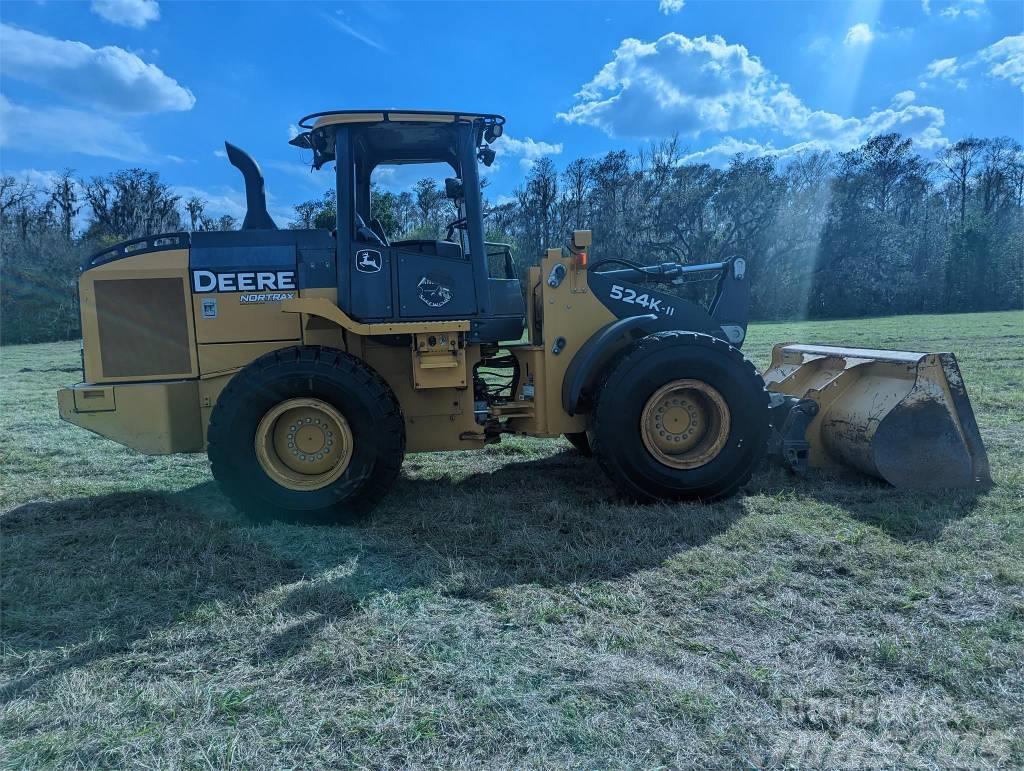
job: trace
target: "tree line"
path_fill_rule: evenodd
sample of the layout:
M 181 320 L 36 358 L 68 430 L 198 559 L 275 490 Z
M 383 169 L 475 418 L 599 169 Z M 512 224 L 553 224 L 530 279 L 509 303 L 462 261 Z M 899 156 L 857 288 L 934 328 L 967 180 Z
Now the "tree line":
M 910 139 L 891 133 L 877 136 L 847 152 L 808 152 L 790 159 L 736 157 L 723 168 L 685 161 L 681 142 L 673 138 L 632 154 L 621 151 L 571 161 L 560 174 L 548 158 L 537 161 L 511 201 L 489 208 L 489 227 L 516 245 L 516 253 L 527 262 L 546 245 L 563 243 L 567 232 L 581 227 L 593 230 L 592 260 L 615 256 L 646 264 L 668 261 L 694 264 L 735 256 L 745 257 L 751 281 L 753 319 L 829 318 L 926 312 L 957 312 L 1021 308 L 1024 253 L 1024 150 L 1011 138 L 963 138 L 930 160 L 917 153 Z
M 215 218 L 207 214 L 207 202 L 196 196 L 183 199 L 153 171 L 133 168 L 86 180 L 78 179 L 70 169 L 38 185 L 9 175 L 0 176 L 0 343 L 7 344 L 72 339 L 80 336 L 77 289 L 79 266 L 89 254 L 121 241 L 164 232 L 237 229 L 236 219 L 226 215 Z
M 632 153 L 622 150 L 569 162 L 560 173 L 550 158 L 537 159 L 510 198 L 484 202 L 487 240 L 511 243 L 522 274 L 547 247 L 565 244 L 572 229 L 590 228 L 594 233 L 592 261 L 614 256 L 645 264 L 669 261 L 693 264 L 742 255 L 747 261 L 754 319 L 830 318 L 925 312 L 962 312 L 1024 307 L 1024 149 L 1011 138 L 964 138 L 929 160 L 916 151 L 911 139 L 892 133 L 877 136 L 848 152 L 809 152 L 790 158 L 736 156 L 724 167 L 688 161 L 682 143 L 674 137 Z M 0 176 L 0 343 L 70 339 L 79 335 L 76 283 L 79 264 L 89 253 L 121 240 L 177 230 L 231 230 L 239 226 L 231 216 L 209 217 L 206 202 L 196 196 L 183 200 L 153 171 L 131 168 L 85 181 L 68 171 L 40 185 Z M 402 193 L 373 187 L 372 212 L 392 238 L 441 238 L 456 213 L 438 181 L 426 177 Z M 334 192 L 298 205 L 290 228 L 333 228 L 335 213 Z

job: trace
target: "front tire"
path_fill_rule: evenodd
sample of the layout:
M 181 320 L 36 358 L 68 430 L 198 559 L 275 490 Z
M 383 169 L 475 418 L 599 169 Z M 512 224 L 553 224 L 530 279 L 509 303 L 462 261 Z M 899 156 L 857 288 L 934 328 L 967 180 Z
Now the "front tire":
M 331 348 L 304 346 L 273 351 L 256 360 L 234 376 L 217 400 L 208 429 L 208 454 L 213 475 L 236 507 L 256 520 L 274 519 L 322 524 L 347 522 L 367 513 L 394 483 L 404 458 L 405 439 L 404 422 L 398 402 L 387 383 L 361 360 Z
M 594 455 L 609 477 L 626 497 L 642 501 L 693 499 L 712 501 L 733 495 L 746 482 L 765 455 L 769 429 L 768 396 L 761 376 L 739 351 L 722 340 L 702 333 L 664 332 L 644 337 L 615 361 L 598 390 L 589 430 Z

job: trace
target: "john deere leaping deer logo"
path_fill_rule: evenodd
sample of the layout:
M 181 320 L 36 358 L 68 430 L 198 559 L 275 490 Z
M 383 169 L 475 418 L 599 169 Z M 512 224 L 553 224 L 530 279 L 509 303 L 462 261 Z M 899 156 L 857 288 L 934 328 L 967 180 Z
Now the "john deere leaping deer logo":
M 453 290 L 446 284 L 451 282 L 448 277 L 431 274 L 422 277 L 417 285 L 419 299 L 428 306 L 434 308 L 439 308 L 450 302 L 453 296 Z
M 382 258 L 381 253 L 375 250 L 363 249 L 356 252 L 356 267 L 359 272 L 370 273 L 380 272 L 382 266 Z

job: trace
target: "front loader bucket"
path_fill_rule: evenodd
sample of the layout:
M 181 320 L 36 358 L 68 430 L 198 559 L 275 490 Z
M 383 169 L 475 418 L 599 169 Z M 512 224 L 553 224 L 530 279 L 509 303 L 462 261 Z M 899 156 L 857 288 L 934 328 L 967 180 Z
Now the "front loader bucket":
M 819 410 L 806 431 L 809 465 L 821 467 L 851 466 L 897 487 L 923 490 L 962 487 L 987 487 L 992 484 L 987 457 L 957 361 L 952 353 L 925 353 L 789 344 L 775 345 L 770 366 L 763 374 L 768 390 L 816 402 Z

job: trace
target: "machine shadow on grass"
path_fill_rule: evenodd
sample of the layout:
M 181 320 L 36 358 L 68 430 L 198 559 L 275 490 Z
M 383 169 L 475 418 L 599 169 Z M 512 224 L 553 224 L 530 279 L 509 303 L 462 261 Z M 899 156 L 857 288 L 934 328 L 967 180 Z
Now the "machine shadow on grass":
M 4 635 L 13 651 L 69 650 L 68 654 L 0 686 L 0 698 L 7 698 L 52 675 L 131 648 L 153 632 L 194 617 L 201 607 L 216 602 L 242 612 L 263 593 L 291 585 L 275 603 L 286 627 L 261 636 L 253 655 L 276 660 L 304 647 L 323 625 L 341 620 L 374 599 L 419 588 L 458 598 L 487 601 L 495 589 L 524 584 L 550 586 L 615 579 L 653 567 L 724 532 L 746 514 L 743 497 L 711 505 L 686 504 L 638 506 L 617 499 L 595 464 L 569 451 L 533 460 L 509 463 L 461 478 L 416 478 L 417 457 L 408 459 L 409 469 L 372 517 L 348 527 L 250 526 L 235 513 L 212 481 L 173 494 L 145 491 L 22 505 L 0 519 L 7 548 L 3 592 Z M 756 475 L 747 492 L 754 495 L 811 497 L 903 541 L 937 539 L 946 524 L 969 513 L 974 498 L 910 495 L 861 479 L 813 479 L 796 486 L 783 471 L 773 470 Z
M 184 504 L 179 495 L 150 491 L 139 491 L 25 504 L 0 516 L 0 531 L 5 549 L 0 600 L 6 649 L 0 660 L 0 702 L 47 678 L 111 655 L 122 654 L 158 630 L 194 617 L 202 606 L 220 602 L 235 606 L 264 591 L 302 578 L 304 572 L 300 564 L 279 556 L 226 521 L 212 519 Z
M 747 495 L 794 496 L 800 499 L 810 499 L 823 506 L 827 506 L 863 523 L 878 528 L 891 538 L 903 542 L 932 542 L 938 539 L 948 525 L 971 514 L 986 494 L 970 489 L 945 490 L 928 492 L 899 490 L 882 481 L 851 471 L 811 471 L 805 479 L 796 478 L 781 468 L 761 469 L 746 488 Z

